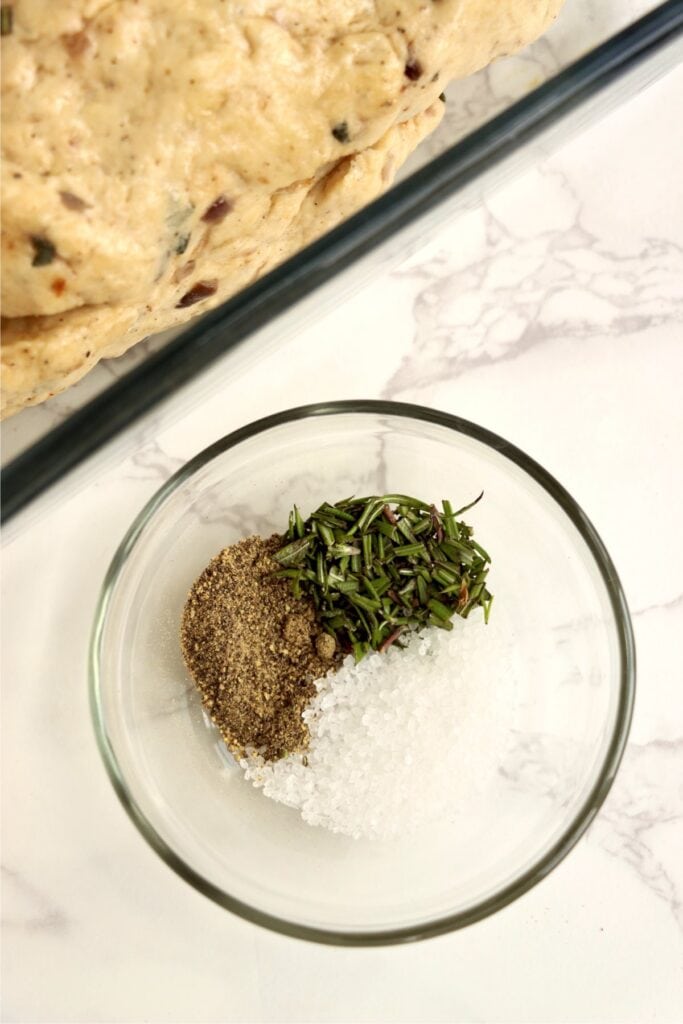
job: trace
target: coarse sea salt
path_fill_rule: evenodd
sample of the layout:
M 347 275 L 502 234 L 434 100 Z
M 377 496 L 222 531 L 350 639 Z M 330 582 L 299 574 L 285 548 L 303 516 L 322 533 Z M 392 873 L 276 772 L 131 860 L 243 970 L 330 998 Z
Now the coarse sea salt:
M 394 646 L 383 654 L 371 653 L 357 665 L 349 655 L 338 671 L 317 681 L 317 695 L 303 714 L 311 736 L 306 755 L 295 754 L 268 764 L 254 753 L 240 762 L 246 777 L 268 797 L 299 810 L 305 822 L 358 838 L 387 839 L 406 834 L 423 825 L 464 812 L 500 765 L 510 733 L 514 683 L 512 655 L 493 623 L 485 625 L 481 619 L 456 619 L 452 632 L 431 628 L 411 635 L 404 650 Z

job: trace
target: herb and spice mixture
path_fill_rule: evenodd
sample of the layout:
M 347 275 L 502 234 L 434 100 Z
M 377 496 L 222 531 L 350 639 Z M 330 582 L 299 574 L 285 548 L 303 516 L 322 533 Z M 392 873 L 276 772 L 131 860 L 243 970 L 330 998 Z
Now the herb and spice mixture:
M 324 503 L 305 520 L 294 506 L 285 536 L 249 537 L 225 549 L 211 561 L 192 587 L 184 609 L 181 628 L 181 650 L 207 710 L 232 752 L 247 765 L 254 756 L 263 765 L 293 754 L 305 755 L 310 743 L 306 712 L 319 691 L 320 680 L 339 669 L 344 656 L 360 664 L 371 651 L 381 658 L 392 648 L 400 648 L 420 628 L 451 632 L 455 614 L 465 619 L 475 607 L 481 607 L 487 622 L 493 598 L 487 586 L 490 556 L 474 538 L 472 529 L 460 517 L 483 497 L 455 511 L 446 499 L 440 508 L 410 496 L 392 494 Z

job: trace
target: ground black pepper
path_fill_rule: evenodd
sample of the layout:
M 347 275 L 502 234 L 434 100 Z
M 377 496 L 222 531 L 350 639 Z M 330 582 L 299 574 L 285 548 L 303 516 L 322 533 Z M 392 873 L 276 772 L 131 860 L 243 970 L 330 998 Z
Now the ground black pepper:
M 197 685 L 204 705 L 230 748 L 239 756 L 248 748 L 255 748 L 269 761 L 306 748 L 309 734 L 301 713 L 316 692 L 314 682 L 340 660 L 332 637 L 322 632 L 312 601 L 293 597 L 288 581 L 272 576 L 278 566 L 270 556 L 282 546 L 282 538 L 276 534 L 267 540 L 254 535 L 224 550 L 212 560 L 191 589 L 184 610 L 181 629 L 181 644 L 185 662 Z

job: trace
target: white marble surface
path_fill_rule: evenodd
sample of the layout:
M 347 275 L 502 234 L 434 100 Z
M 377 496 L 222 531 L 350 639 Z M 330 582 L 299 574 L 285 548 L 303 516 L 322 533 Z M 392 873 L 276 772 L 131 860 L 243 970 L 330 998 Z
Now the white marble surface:
M 683 597 L 680 445 L 683 434 L 683 200 L 679 183 L 683 152 L 679 112 L 683 72 L 679 69 L 432 238 L 428 246 L 250 365 L 233 356 L 236 376 L 154 432 L 154 422 L 133 430 L 117 460 L 100 458 L 77 494 L 66 489 L 39 516 L 27 517 L 5 544 L 3 582 L 3 1019 L 10 1021 L 293 1022 L 297 1021 L 676 1022 L 683 1018 L 683 856 L 683 701 Z M 106 566 L 131 519 L 148 497 L 185 459 L 221 435 L 261 415 L 304 402 L 353 397 L 388 397 L 436 406 L 480 422 L 520 445 L 561 479 L 591 516 L 616 561 L 633 613 L 639 660 L 639 687 L 631 739 L 620 774 L 600 816 L 570 856 L 543 883 L 498 915 L 459 933 L 409 947 L 355 951 L 313 946 L 276 936 L 236 919 L 186 887 L 145 845 L 118 804 L 98 757 L 88 714 L 85 657 L 94 604 Z

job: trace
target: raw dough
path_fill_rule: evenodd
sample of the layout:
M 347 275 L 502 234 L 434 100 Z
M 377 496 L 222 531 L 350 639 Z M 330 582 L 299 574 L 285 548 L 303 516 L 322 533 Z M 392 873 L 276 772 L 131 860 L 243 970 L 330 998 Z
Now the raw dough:
M 402 161 L 440 120 L 444 108 L 437 98 L 451 78 L 464 76 L 537 37 L 556 13 L 562 0 L 339 0 L 251 0 L 59 0 L 21 0 L 14 4 L 13 32 L 3 38 L 2 404 L 5 416 L 71 385 L 102 357 L 120 354 L 141 338 L 207 311 L 388 188 Z

